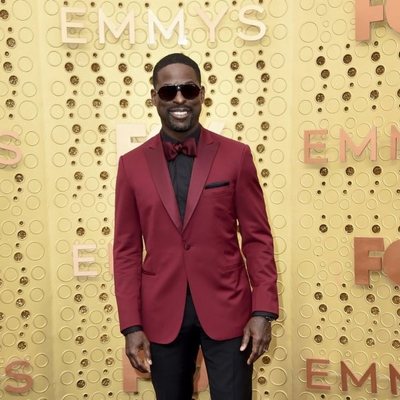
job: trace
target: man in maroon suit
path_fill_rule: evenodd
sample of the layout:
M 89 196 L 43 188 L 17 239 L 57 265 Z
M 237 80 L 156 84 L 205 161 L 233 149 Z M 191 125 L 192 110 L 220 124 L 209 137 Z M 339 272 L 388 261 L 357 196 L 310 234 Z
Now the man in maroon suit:
M 153 73 L 152 101 L 158 112 L 162 124 L 161 133 L 120 158 L 117 178 L 114 253 L 115 288 L 118 306 L 121 332 L 125 335 L 127 356 L 134 367 L 143 372 L 150 371 L 158 400 L 191 400 L 193 392 L 193 378 L 198 350 L 202 348 L 208 375 L 212 400 L 251 400 L 252 363 L 268 348 L 271 337 L 271 321 L 279 317 L 273 244 L 262 193 L 249 147 L 243 144 L 208 131 L 199 124 L 199 117 L 205 94 L 198 65 L 186 55 L 176 53 L 166 56 L 156 64 Z M 241 237 L 241 246 L 238 239 L 238 230 Z

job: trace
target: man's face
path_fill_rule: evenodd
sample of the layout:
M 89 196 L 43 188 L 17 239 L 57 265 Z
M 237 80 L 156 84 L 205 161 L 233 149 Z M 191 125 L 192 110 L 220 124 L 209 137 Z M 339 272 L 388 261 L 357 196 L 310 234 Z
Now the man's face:
M 161 120 L 163 130 L 166 134 L 179 139 L 193 133 L 198 125 L 199 118 L 204 97 L 204 88 L 202 87 L 198 96 L 191 100 L 186 99 L 179 90 L 175 97 L 169 101 L 162 100 L 157 93 L 160 88 L 167 85 L 194 84 L 200 87 L 200 83 L 197 78 L 194 70 L 190 67 L 184 64 L 170 64 L 159 71 L 157 77 L 157 86 L 151 91 L 152 101 L 156 107 Z

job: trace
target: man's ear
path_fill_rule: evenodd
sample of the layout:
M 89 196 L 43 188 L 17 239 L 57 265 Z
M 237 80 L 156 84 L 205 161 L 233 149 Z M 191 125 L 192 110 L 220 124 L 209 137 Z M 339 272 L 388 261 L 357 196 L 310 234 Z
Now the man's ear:
M 201 103 L 203 103 L 205 99 L 205 90 L 204 86 L 201 86 L 200 97 Z
M 151 89 L 151 97 L 153 105 L 156 106 L 157 104 L 156 105 L 157 101 L 157 94 L 155 90 L 156 89 Z

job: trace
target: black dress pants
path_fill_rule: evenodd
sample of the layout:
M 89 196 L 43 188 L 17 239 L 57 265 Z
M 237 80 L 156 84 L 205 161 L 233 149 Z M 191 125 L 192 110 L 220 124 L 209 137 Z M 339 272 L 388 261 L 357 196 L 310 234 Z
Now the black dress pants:
M 206 366 L 212 400 L 252 400 L 252 365 L 248 366 L 246 362 L 251 352 L 251 342 L 245 351 L 239 351 L 242 337 L 227 340 L 217 341 L 208 337 L 200 325 L 190 293 L 187 296 L 184 317 L 181 329 L 176 339 L 170 344 L 163 344 L 151 343 L 150 347 L 152 359 L 151 374 L 157 400 L 192 400 L 193 390 L 193 379 L 196 367 L 196 361 L 199 348 L 201 346 Z

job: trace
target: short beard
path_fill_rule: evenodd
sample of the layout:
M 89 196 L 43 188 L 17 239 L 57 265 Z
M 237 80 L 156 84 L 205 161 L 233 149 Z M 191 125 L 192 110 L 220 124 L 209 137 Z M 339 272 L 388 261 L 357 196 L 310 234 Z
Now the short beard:
M 177 132 L 185 132 L 193 128 L 193 116 L 192 114 L 188 121 L 184 121 L 186 122 L 183 124 L 177 124 L 175 121 L 174 122 L 172 117 L 170 118 L 168 118 L 169 126 L 171 129 Z

